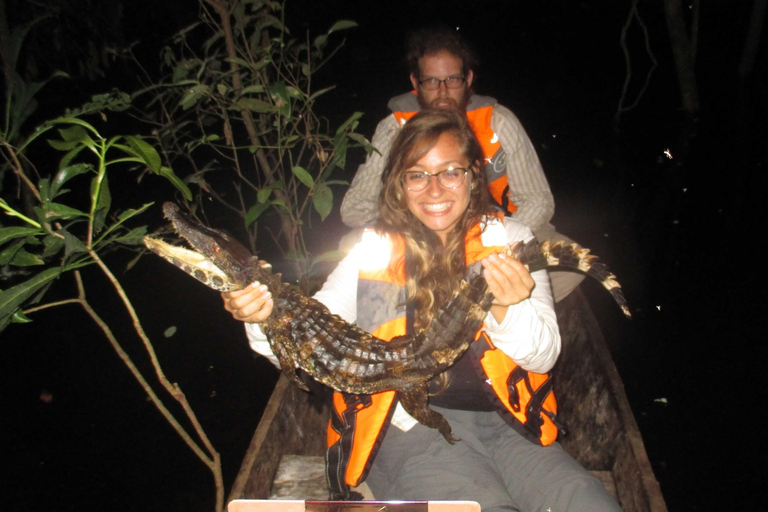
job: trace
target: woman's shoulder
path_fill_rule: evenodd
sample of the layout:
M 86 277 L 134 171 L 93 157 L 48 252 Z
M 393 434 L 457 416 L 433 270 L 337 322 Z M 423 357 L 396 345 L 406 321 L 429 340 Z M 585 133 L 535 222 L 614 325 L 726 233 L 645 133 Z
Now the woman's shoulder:
M 387 267 L 399 241 L 396 237 L 384 232 L 379 232 L 371 226 L 363 230 L 359 241 L 352 249 L 346 259 L 355 264 L 358 268 L 370 270 L 377 269 L 382 269 Z
M 506 245 L 509 243 L 522 240 L 527 241 L 534 237 L 530 228 L 523 223 L 509 217 L 500 217 L 490 216 L 485 219 L 486 224 L 486 228 L 482 234 L 484 246 L 499 245 Z

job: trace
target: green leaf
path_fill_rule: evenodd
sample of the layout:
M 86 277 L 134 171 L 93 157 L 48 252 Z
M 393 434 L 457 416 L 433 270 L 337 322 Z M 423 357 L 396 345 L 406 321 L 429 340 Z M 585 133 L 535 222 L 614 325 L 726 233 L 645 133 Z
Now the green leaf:
M 38 187 L 42 203 L 43 202 L 47 202 L 52 199 L 51 194 L 51 190 L 50 183 L 48 178 L 41 178 L 38 184 Z
M 275 112 L 279 109 L 277 107 L 267 102 L 260 100 L 252 98 L 241 98 L 234 103 L 240 109 L 248 110 L 253 112 L 260 113 L 268 113 Z
M 0 252 L 0 265 L 7 265 L 11 263 L 15 257 L 18 252 L 22 250 L 22 249 L 25 244 L 25 240 L 17 240 L 5 248 Z
M 91 101 L 85 103 L 79 107 L 74 109 L 65 109 L 66 115 L 70 117 L 76 117 L 96 113 L 102 113 L 106 110 L 118 112 L 122 112 L 131 107 L 131 96 L 127 93 L 114 89 L 110 93 L 91 95 Z
M 245 227 L 247 228 L 260 217 L 263 212 L 270 208 L 271 205 L 268 203 L 260 203 L 255 205 L 249 209 L 245 216 Z
M 324 47 L 327 42 L 328 37 L 327 33 L 322 35 L 318 36 L 314 39 L 313 44 L 315 48 L 320 49 Z
M 44 261 L 37 256 L 28 252 L 24 248 L 20 248 L 14 255 L 10 263 L 12 265 L 25 267 L 28 266 L 44 265 L 46 261 Z
M 11 319 L 11 323 L 30 323 L 32 320 L 25 315 L 24 314 L 21 310 L 17 310 L 14 314 Z
M 121 223 L 131 218 L 144 212 L 148 208 L 154 204 L 152 201 L 151 203 L 147 203 L 138 209 L 129 209 L 125 210 L 118 215 L 118 219 Z
M 84 253 L 87 252 L 87 248 L 85 244 L 78 238 L 73 235 L 68 231 L 64 229 L 61 229 L 57 232 L 63 236 L 64 236 L 65 244 L 65 257 L 70 257 L 71 255 Z
M 336 136 L 340 135 L 347 130 L 348 127 L 352 126 L 351 130 L 354 130 L 357 125 L 357 121 L 364 115 L 362 112 L 354 112 L 336 131 Z
M 40 218 L 49 223 L 53 218 L 70 219 L 78 217 L 88 217 L 88 214 L 63 204 L 51 202 L 46 205 L 45 214 Z M 39 208 L 35 208 L 36 212 Z
M 302 167 L 298 166 L 294 166 L 292 169 L 293 175 L 298 179 L 306 186 L 311 189 L 314 185 L 314 181 L 311 175 Z
M 42 232 L 39 228 L 23 227 L 9 227 L 5 228 L 0 228 L 0 246 L 13 239 L 41 233 Z
M 114 242 L 132 246 L 141 245 L 144 237 L 147 233 L 147 226 L 141 226 L 136 228 L 135 228 L 125 235 L 115 238 Z
M 357 23 L 351 20 L 340 20 L 335 22 L 333 26 L 329 29 L 328 34 L 330 34 L 333 32 L 357 27 L 358 25 Z
M 103 233 L 101 237 L 96 243 L 102 243 L 102 241 L 106 240 L 106 244 L 110 244 L 113 240 L 107 240 L 107 237 L 111 233 L 121 226 L 123 223 L 146 210 L 148 208 L 155 203 L 147 203 L 137 210 L 133 209 L 124 210 L 118 214 L 118 222 L 115 223 L 109 226 L 109 228 Z M 128 243 L 132 245 L 129 241 Z
M 171 168 L 163 166 L 160 169 L 158 173 L 161 176 L 169 180 L 184 196 L 187 201 L 192 201 L 192 192 L 183 180 L 176 175 Z
M 264 86 L 259 84 L 260 85 L 252 85 L 245 87 L 242 91 L 242 95 L 244 96 L 248 94 L 260 94 L 265 92 L 265 88 Z
M 60 164 L 59 163 L 60 168 L 65 168 L 70 166 L 70 162 L 76 158 L 86 147 L 82 145 L 78 145 L 78 146 L 74 148 L 62 157 Z M 90 164 L 78 164 L 81 165 L 85 165 L 89 168 L 93 168 Z
M 346 160 L 348 144 L 346 136 L 338 142 L 334 141 L 334 154 L 332 160 L 328 166 L 323 174 L 323 177 L 327 177 L 333 169 L 334 165 L 340 167 L 338 168 L 344 169 L 346 165 Z
M 172 75 L 172 82 L 177 85 L 192 74 L 195 69 L 200 65 L 200 59 L 186 59 L 181 61 L 174 67 Z
M 284 82 L 280 81 L 271 85 L 269 89 L 270 94 L 280 114 L 285 117 L 291 117 L 291 100 L 288 88 Z
M 135 152 L 136 156 L 139 156 L 153 172 L 158 173 L 162 164 L 160 155 L 153 146 L 137 136 L 126 136 L 125 138 L 131 147 Z
M 335 84 L 334 86 L 327 87 L 318 91 L 317 91 L 310 96 L 308 101 L 310 101 L 310 102 L 314 100 L 318 97 L 336 88 Z
M 322 220 L 325 220 L 331 212 L 333 205 L 333 194 L 330 188 L 321 183 L 316 186 L 312 197 L 315 210 L 320 214 Z
M 180 101 L 183 110 L 187 110 L 192 107 L 209 94 L 210 90 L 208 86 L 203 84 L 197 84 L 186 91 Z
M 284 184 L 282 180 L 279 180 L 274 183 L 260 189 L 257 194 L 257 199 L 259 203 L 266 203 L 272 193 L 273 189 L 284 190 Z
M 377 151 L 372 145 L 362 134 L 356 133 L 349 133 L 347 136 L 351 139 L 356 142 L 365 149 L 366 153 L 370 155 L 373 151 Z
M 81 163 L 67 166 L 59 170 L 54 179 L 51 185 L 50 199 L 52 199 L 59 195 L 61 188 L 66 182 L 75 177 L 91 170 L 93 168 L 89 164 Z
M 281 145 L 289 145 L 296 141 L 297 140 L 301 139 L 301 135 L 293 134 L 281 140 Z
M 47 235 L 43 240 L 44 247 L 42 255 L 43 258 L 48 258 L 56 254 L 61 251 L 65 244 L 64 239 L 56 236 L 51 235 Z
M 24 301 L 25 301 L 33 295 L 39 290 L 61 274 L 62 270 L 60 267 L 56 267 L 46 269 L 28 280 L 4 291 L 0 292 L 0 331 L 4 329 L 10 321 Z
M 95 147 L 96 144 L 85 129 L 78 123 L 77 125 L 67 128 L 59 129 L 58 131 L 63 140 L 62 141 L 50 140 L 48 141 L 54 148 L 68 151 L 79 145 L 83 145 L 91 148 Z

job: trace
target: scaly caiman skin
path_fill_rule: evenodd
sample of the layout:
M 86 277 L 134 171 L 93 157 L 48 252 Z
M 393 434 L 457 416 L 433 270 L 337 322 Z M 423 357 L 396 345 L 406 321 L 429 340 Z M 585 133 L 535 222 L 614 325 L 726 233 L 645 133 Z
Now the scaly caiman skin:
M 174 203 L 164 203 L 163 210 L 179 235 L 188 241 L 195 252 L 148 237 L 143 240 L 148 248 L 213 289 L 224 291 L 240 289 L 255 281 L 267 286 L 273 297 L 273 312 L 261 325 L 285 375 L 302 388 L 307 388 L 298 378 L 295 370 L 300 368 L 316 380 L 336 390 L 356 394 L 369 394 L 390 390 L 398 391 L 404 409 L 422 424 L 438 429 L 449 443 L 455 442 L 450 426 L 443 416 L 428 407 L 427 382 L 451 366 L 469 346 L 489 310 L 492 299 L 481 273 L 469 275 L 457 294 L 440 311 L 428 328 L 411 336 L 401 336 L 386 342 L 331 313 L 323 304 L 282 283 L 279 274 L 273 274 L 269 265 L 259 260 L 238 242 L 222 232 L 207 227 L 189 218 Z M 505 248 L 505 252 L 523 262 L 531 272 L 547 267 L 558 266 L 587 273 L 604 285 L 629 317 L 629 312 L 619 285 L 608 269 L 586 250 L 574 246 L 532 241 L 527 243 L 519 242 Z

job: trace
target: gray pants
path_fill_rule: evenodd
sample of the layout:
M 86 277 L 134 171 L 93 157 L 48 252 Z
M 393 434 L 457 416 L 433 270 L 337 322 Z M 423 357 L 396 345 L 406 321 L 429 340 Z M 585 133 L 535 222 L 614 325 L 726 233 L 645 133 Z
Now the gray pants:
M 467 500 L 479 502 L 483 512 L 511 511 L 572 512 L 621 512 L 620 507 L 599 481 L 583 468 L 556 443 L 544 448 L 525 439 L 512 428 L 495 412 L 470 412 L 433 407 L 448 418 L 455 435 L 462 440 L 450 446 L 437 431 L 419 424 L 406 433 L 391 425 L 366 481 L 377 500 Z

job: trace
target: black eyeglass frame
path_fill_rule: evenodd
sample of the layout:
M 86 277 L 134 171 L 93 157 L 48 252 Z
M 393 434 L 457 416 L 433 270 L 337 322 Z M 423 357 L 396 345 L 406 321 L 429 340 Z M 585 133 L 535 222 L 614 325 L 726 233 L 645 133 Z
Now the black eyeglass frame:
M 466 76 L 462 75 L 453 75 L 443 79 L 439 79 L 435 77 L 430 77 L 418 80 L 418 82 L 421 87 L 426 90 L 439 90 L 442 83 L 445 84 L 446 88 L 451 89 L 458 89 L 466 82 Z M 424 85 L 426 84 L 431 84 L 428 86 Z M 455 82 L 450 82 L 452 80 Z
M 405 171 L 401 177 L 402 182 L 405 189 L 412 192 L 419 192 L 425 190 L 429 185 L 431 177 L 436 177 L 440 186 L 447 190 L 453 190 L 457 189 L 463 185 L 469 172 L 468 168 L 460 167 L 449 167 L 433 174 L 425 171 Z M 441 177 L 441 175 L 448 171 L 463 171 L 461 181 L 453 187 L 443 184 Z M 407 187 L 406 179 L 408 174 L 422 174 L 427 176 L 423 187 L 415 189 Z

